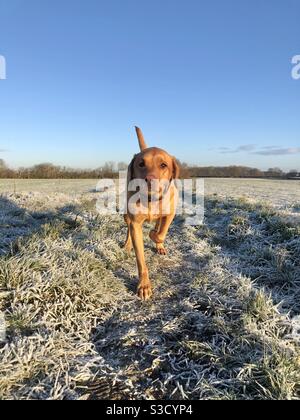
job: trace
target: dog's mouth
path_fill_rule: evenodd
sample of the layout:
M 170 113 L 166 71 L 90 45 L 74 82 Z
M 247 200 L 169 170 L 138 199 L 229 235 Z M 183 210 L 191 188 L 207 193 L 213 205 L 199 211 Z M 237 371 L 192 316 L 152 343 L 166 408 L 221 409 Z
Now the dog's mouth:
M 145 184 L 144 188 L 139 188 L 139 189 L 141 196 L 149 202 L 153 201 L 153 202 L 157 201 L 161 201 L 167 193 L 169 189 L 169 185 L 171 185 L 167 182 L 164 184 Z

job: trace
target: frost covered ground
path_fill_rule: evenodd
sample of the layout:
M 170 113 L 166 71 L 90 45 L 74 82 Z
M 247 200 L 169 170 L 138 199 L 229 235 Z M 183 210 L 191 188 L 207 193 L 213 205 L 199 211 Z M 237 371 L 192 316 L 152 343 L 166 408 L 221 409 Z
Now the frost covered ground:
M 294 205 L 299 205 L 300 201 L 300 181 L 252 179 L 213 179 L 205 179 L 205 187 L 207 194 L 217 194 L 222 197 L 239 198 L 243 196 L 248 198 L 267 202 L 281 208 L 290 207 Z M 66 193 L 70 195 L 85 193 L 94 189 L 97 183 L 97 180 L 3 180 L 0 179 L 0 193 L 30 192 L 50 193 Z
M 296 182 L 228 180 L 211 180 L 207 181 L 206 214 L 204 226 L 186 227 L 184 217 L 178 217 L 172 227 L 167 242 L 169 253 L 166 257 L 156 255 L 145 230 L 146 254 L 155 290 L 154 299 L 144 304 L 134 295 L 137 282 L 134 255 L 128 256 L 121 248 L 127 231 L 120 216 L 103 217 L 97 214 L 95 207 L 95 181 L 18 181 L 0 182 L 0 309 L 4 314 L 6 326 L 6 341 L 0 344 L 0 399 L 213 399 L 300 399 L 300 184 Z

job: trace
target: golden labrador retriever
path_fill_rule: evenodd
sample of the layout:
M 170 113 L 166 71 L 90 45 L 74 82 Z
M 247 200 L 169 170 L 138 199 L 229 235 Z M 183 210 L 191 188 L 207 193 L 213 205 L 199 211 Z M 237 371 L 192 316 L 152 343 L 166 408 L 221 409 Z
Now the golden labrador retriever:
M 150 238 L 156 245 L 157 252 L 162 255 L 166 255 L 166 250 L 164 246 L 164 242 L 170 226 L 174 219 L 178 200 L 178 191 L 174 181 L 179 178 L 180 170 L 175 158 L 171 156 L 163 150 L 158 148 L 148 148 L 141 130 L 136 126 L 137 134 L 141 151 L 139 154 L 135 155 L 128 169 L 127 212 L 125 216 L 125 220 L 128 226 L 128 232 L 125 246 L 126 252 L 131 252 L 133 246 L 136 256 L 139 276 L 138 293 L 139 297 L 143 300 L 148 300 L 152 295 L 152 288 L 144 255 L 143 224 L 147 221 L 151 222 L 156 221 L 155 229 L 150 232 Z M 134 180 L 138 180 L 142 182 L 138 188 L 138 194 L 135 188 L 130 189 L 130 185 Z M 141 190 L 146 191 L 143 197 Z M 146 189 L 142 188 L 144 184 Z

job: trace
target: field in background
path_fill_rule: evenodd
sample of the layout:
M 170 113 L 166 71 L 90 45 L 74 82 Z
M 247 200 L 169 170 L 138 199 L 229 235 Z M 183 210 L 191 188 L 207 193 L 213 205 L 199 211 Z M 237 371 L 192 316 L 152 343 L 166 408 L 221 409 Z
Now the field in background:
M 154 300 L 143 304 L 135 295 L 137 281 L 134 255 L 128 256 L 121 248 L 127 231 L 121 216 L 104 217 L 97 214 L 95 208 L 95 180 L 24 181 L 0 180 L 0 309 L 4 312 L 7 329 L 7 340 L 0 345 L 0 399 L 18 398 L 27 399 L 109 399 L 139 398 L 158 399 L 300 399 L 300 184 L 296 181 L 236 180 L 210 179 L 206 183 L 206 217 L 204 226 L 187 227 L 182 216 L 176 218 L 167 241 L 169 253 L 166 257 L 156 255 L 147 234 L 149 227 L 145 228 L 146 255 L 155 289 Z
M 248 198 L 266 202 L 280 208 L 291 207 L 296 204 L 300 203 L 300 181 L 282 180 L 250 179 L 230 179 L 208 178 L 204 180 L 205 184 L 205 191 L 207 195 L 217 194 L 221 197 L 226 197 L 239 198 L 244 196 Z M 82 194 L 90 192 L 94 190 L 97 184 L 98 180 L 26 180 L 0 179 L 0 193 L 26 193 L 30 192 L 39 193 L 62 193 L 71 195 Z

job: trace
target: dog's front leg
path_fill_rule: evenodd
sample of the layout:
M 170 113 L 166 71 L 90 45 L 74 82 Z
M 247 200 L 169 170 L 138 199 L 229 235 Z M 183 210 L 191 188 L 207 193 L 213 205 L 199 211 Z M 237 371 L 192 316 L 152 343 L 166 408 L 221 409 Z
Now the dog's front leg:
M 158 224 L 157 222 L 156 228 L 150 232 L 150 237 L 152 241 L 156 243 L 157 251 L 158 253 L 162 255 L 166 255 L 167 252 L 164 246 L 164 242 L 168 233 L 170 227 L 175 217 L 175 214 L 163 217 L 162 218 Z
M 143 237 L 142 224 L 134 222 L 130 223 L 130 229 L 132 241 L 136 256 L 139 275 L 138 293 L 139 297 L 143 300 L 148 300 L 152 295 L 152 287 L 151 283 L 149 279 L 148 269 L 146 265 L 144 251 L 144 244 Z

